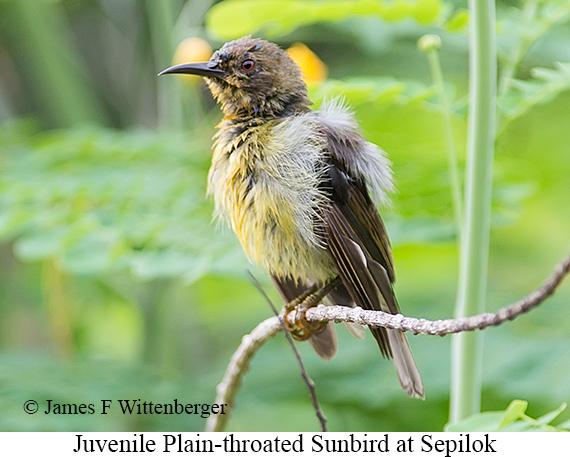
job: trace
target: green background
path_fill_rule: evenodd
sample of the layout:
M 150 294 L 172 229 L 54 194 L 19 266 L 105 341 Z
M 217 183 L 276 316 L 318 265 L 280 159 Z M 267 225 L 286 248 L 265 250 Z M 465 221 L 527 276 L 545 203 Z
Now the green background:
M 431 32 L 442 36 L 441 61 L 453 112 L 453 129 L 461 168 L 465 151 L 468 47 L 465 3 L 424 0 L 383 2 L 226 1 L 213 6 L 210 1 L 2 0 L 0 12 L 0 431 L 201 431 L 206 421 L 198 416 L 121 415 L 116 400 L 129 399 L 158 402 L 211 403 L 225 367 L 244 334 L 273 313 L 247 278 L 248 269 L 258 277 L 277 306 L 282 305 L 265 273 L 247 262 L 231 231 L 211 221 L 212 203 L 204 196 L 211 141 L 221 114 L 203 86 L 155 75 L 169 65 L 177 42 L 188 36 L 203 36 L 217 49 L 224 41 L 249 33 L 275 41 L 284 48 L 301 40 L 329 66 L 329 80 L 310 91 L 317 105 L 325 95 L 343 94 L 355 111 L 366 137 L 386 150 L 394 164 L 397 188 L 392 208 L 381 210 L 393 242 L 397 276 L 396 290 L 404 315 L 436 319 L 452 317 L 456 291 L 458 259 L 441 112 L 432 86 L 427 58 L 416 46 L 417 38 Z M 502 132 L 497 140 L 487 310 L 492 312 L 536 289 L 568 251 L 570 238 L 570 69 L 554 62 L 570 62 L 570 27 L 567 14 L 555 20 L 553 15 L 567 7 L 567 1 L 512 2 L 498 4 L 500 70 L 520 43 L 533 42 L 514 75 L 520 81 L 499 100 Z M 401 391 L 391 362 L 384 361 L 370 335 L 358 342 L 339 325 L 339 353 L 331 362 L 322 362 L 306 343 L 298 345 L 332 431 L 439 431 L 448 419 L 450 338 L 409 336 L 424 381 L 426 401 L 411 400 Z M 504 410 L 513 398 L 529 401 L 528 415 L 539 416 L 570 400 L 570 286 L 564 283 L 554 297 L 537 309 L 513 322 L 485 331 L 482 410 Z M 318 423 L 292 353 L 282 334 L 261 349 L 246 376 L 227 429 L 234 431 L 317 431 Z M 47 399 L 62 403 L 94 403 L 98 414 L 102 398 L 116 401 L 109 415 L 44 415 Z M 22 411 L 25 400 L 38 400 L 41 412 L 31 416 Z M 530 17 L 522 13 L 528 3 L 537 3 Z

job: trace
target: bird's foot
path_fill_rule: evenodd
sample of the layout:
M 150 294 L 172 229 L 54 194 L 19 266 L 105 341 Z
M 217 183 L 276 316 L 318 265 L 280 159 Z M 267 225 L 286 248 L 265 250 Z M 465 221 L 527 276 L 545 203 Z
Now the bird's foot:
M 324 298 L 324 297 L 340 284 L 340 280 L 337 278 L 319 289 L 315 284 L 307 293 L 301 295 L 285 305 L 285 316 L 284 321 L 286 326 L 293 338 L 299 341 L 303 341 L 315 335 L 322 333 L 326 329 L 327 322 L 312 322 L 306 319 L 306 314 L 307 310 L 318 305 Z
M 293 338 L 299 341 L 304 341 L 314 335 L 322 333 L 326 327 L 327 324 L 322 322 L 311 322 L 306 319 L 306 311 L 313 306 L 306 306 L 302 304 L 289 311 L 286 315 L 285 320 L 285 324 Z

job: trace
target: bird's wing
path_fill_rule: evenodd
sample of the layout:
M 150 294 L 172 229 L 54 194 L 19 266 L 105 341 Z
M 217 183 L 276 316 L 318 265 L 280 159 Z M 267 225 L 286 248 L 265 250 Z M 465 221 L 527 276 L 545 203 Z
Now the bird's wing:
M 327 249 L 338 271 L 343 284 L 356 305 L 368 310 L 380 310 L 393 314 L 399 313 L 399 308 L 392 287 L 394 279 L 394 270 L 391 249 L 384 225 L 374 205 L 369 197 L 363 179 L 351 177 L 338 157 L 330 156 L 327 178 L 323 184 L 324 190 L 330 194 L 330 205 L 323 211 L 324 235 Z M 371 330 L 384 357 L 393 357 L 401 385 L 410 396 L 424 398 L 423 386 L 405 334 L 398 331 L 376 327 Z M 345 154 L 355 154 L 355 150 L 347 150 Z M 339 145 L 335 145 L 335 150 L 339 151 Z

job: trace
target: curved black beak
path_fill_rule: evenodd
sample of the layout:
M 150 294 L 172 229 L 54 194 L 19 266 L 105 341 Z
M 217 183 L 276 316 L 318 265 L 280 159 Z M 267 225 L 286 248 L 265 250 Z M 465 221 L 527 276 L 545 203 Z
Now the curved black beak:
M 187 63 L 173 66 L 162 71 L 158 75 L 171 74 L 187 74 L 203 76 L 208 77 L 213 77 L 222 78 L 226 73 L 222 69 L 217 68 L 216 63 L 209 61 L 211 62 L 203 62 Z

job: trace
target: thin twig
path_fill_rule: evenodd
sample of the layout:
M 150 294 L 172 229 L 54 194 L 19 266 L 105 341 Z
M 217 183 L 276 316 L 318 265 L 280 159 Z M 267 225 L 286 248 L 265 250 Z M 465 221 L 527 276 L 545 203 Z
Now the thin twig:
M 259 348 L 264 345 L 266 341 L 277 334 L 282 329 L 279 317 L 271 317 L 257 325 L 251 333 L 243 337 L 240 345 L 232 357 L 224 375 L 223 379 L 217 387 L 217 396 L 214 403 L 219 404 L 225 404 L 228 412 L 225 414 L 214 414 L 210 415 L 207 421 L 205 431 L 223 431 L 228 420 L 235 402 L 235 398 L 251 360 Z
M 266 300 L 277 318 L 279 319 L 282 329 L 289 344 L 290 345 L 299 365 L 301 375 L 307 386 L 314 409 L 321 426 L 321 431 L 326 432 L 326 423 L 327 421 L 323 414 L 317 399 L 315 385 L 314 381 L 309 376 L 299 353 L 287 328 L 281 316 L 263 289 L 261 285 L 251 272 L 248 272 L 251 279 L 254 285 Z
M 552 294 L 570 271 L 570 254 L 563 262 L 559 264 L 551 277 L 539 288 L 519 301 L 500 309 L 497 313 L 485 313 L 463 318 L 432 321 L 410 317 L 406 317 L 400 314 L 393 315 L 380 311 L 370 311 L 359 308 L 351 308 L 340 306 L 328 306 L 320 305 L 307 311 L 305 316 L 308 321 L 319 322 L 351 322 L 371 326 L 375 326 L 411 332 L 415 334 L 440 335 L 476 330 L 481 330 L 487 327 L 500 325 L 506 321 L 511 320 L 539 305 Z M 286 318 L 294 322 L 294 316 L 291 312 Z
M 464 318 L 433 321 L 388 314 L 381 311 L 367 311 L 360 308 L 351 308 L 339 306 L 319 306 L 306 311 L 306 319 L 312 321 L 352 322 L 372 326 L 377 326 L 411 332 L 415 334 L 442 335 L 485 328 L 489 326 L 496 326 L 513 319 L 539 305 L 553 293 L 570 271 L 570 255 L 558 265 L 553 274 L 541 287 L 522 299 L 494 313 L 486 313 Z M 235 402 L 235 397 L 251 360 L 259 348 L 269 339 L 283 329 L 283 322 L 278 315 L 263 321 L 248 335 L 244 336 L 240 345 L 234 354 L 227 368 L 222 382 L 218 385 L 215 403 L 227 405 L 227 410 L 231 411 Z M 206 425 L 206 431 L 222 431 L 229 418 L 229 414 L 210 415 Z M 288 319 L 294 317 L 294 311 L 286 315 Z M 309 386 L 314 384 L 310 381 Z

